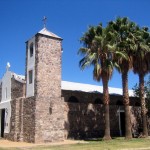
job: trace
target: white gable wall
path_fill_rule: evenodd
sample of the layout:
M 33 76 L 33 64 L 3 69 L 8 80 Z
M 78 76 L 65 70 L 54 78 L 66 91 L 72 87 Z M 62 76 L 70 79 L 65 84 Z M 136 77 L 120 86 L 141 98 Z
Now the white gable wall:
M 0 110 L 3 109 L 5 109 L 5 126 L 4 133 L 9 133 L 10 129 L 10 123 L 11 111 L 11 107 L 10 103 L 11 99 L 11 73 L 10 71 L 6 71 L 6 72 L 3 77 L 1 83 L 2 81 L 2 98 L 0 104 Z M 1 112 L 0 114 L 0 126 L 1 124 Z M 0 132 L 1 134 L 1 130 Z
M 11 100 L 11 72 L 9 71 L 7 71 L 3 77 L 2 80 L 2 98 L 1 102 L 2 102 L 6 101 Z

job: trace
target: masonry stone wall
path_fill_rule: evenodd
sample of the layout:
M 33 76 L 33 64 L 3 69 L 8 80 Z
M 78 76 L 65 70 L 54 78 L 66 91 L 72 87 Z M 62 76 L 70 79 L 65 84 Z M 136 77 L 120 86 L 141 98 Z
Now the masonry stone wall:
M 23 137 L 22 135 L 23 141 L 28 142 L 33 142 L 34 144 L 35 140 L 35 97 L 33 96 L 34 97 L 26 98 L 24 99 L 23 106 Z
M 32 97 L 28 98 L 17 98 L 12 100 L 11 103 L 11 111 L 10 128 L 10 132 L 6 134 L 6 132 L 4 137 L 9 140 L 16 141 L 32 142 L 33 144 L 35 141 L 35 97 Z
M 36 132 L 38 132 L 44 142 L 57 141 L 62 140 L 62 135 L 66 139 L 70 138 L 77 139 L 95 138 L 102 137 L 104 133 L 104 107 L 102 104 L 82 103 L 69 103 L 67 102 L 63 103 L 63 99 L 60 101 L 49 99 L 46 100 L 42 99 L 43 103 L 40 108 L 35 107 L 35 96 L 30 98 L 19 98 L 11 101 L 12 112 L 11 123 L 11 129 L 9 134 L 5 134 L 5 138 L 14 141 L 36 142 L 41 142 L 41 140 L 37 141 L 36 140 L 41 138 L 36 137 Z M 120 136 L 119 125 L 119 116 L 118 109 L 124 110 L 123 106 L 119 106 L 111 105 L 110 108 L 110 118 L 111 136 Z M 139 127 L 141 126 L 141 122 L 140 109 L 139 107 L 134 107 L 130 106 L 131 114 L 132 131 L 134 134 L 138 132 Z M 36 130 L 36 123 L 39 123 L 40 120 L 42 127 Z M 39 118 L 44 118 L 37 121 L 35 117 L 39 114 Z M 62 111 L 61 116 L 58 112 L 58 107 Z M 48 114 L 44 112 L 48 109 L 49 110 Z M 51 105 L 45 105 L 46 101 Z M 42 106 L 46 110 L 40 110 Z M 38 114 L 35 108 L 39 109 Z M 45 132 L 42 131 L 44 127 Z M 54 125 L 54 121 L 56 124 Z
M 131 116 L 130 114 L 131 119 L 132 131 L 134 134 L 135 135 L 141 134 L 140 133 L 140 129 L 142 129 L 142 125 L 141 112 L 141 108 L 139 107 L 130 106 L 130 108 Z M 149 129 L 150 131 L 150 128 Z
M 76 91 L 62 90 L 62 96 L 64 97 L 65 105 L 65 137 L 68 138 L 85 138 L 98 137 L 102 137 L 104 133 L 104 107 L 102 103 L 100 104 L 96 104 L 95 101 L 100 98 L 101 102 L 102 102 L 102 93 L 91 93 L 79 91 Z M 111 135 L 114 136 L 120 136 L 119 125 L 119 114 L 118 112 L 120 108 L 124 112 L 124 108 L 123 103 L 121 104 L 116 103 L 119 101 L 123 101 L 123 99 L 121 95 L 110 95 L 110 119 Z M 139 99 L 134 97 L 130 97 L 130 106 L 134 106 L 130 108 L 131 112 L 131 116 L 132 128 L 133 134 L 136 134 L 141 126 L 141 124 L 140 107 L 136 107 L 136 106 L 139 101 Z M 76 98 L 79 101 L 75 103 L 73 102 L 68 102 L 72 96 Z
M 22 128 L 23 123 L 22 125 L 23 121 L 23 110 L 22 106 L 24 101 L 24 98 L 15 98 L 17 99 L 13 99 L 11 102 L 11 112 L 10 127 L 10 133 L 8 133 L 6 134 L 5 132 L 5 138 L 13 141 L 20 141 L 24 140 L 22 138 L 23 129 Z
M 65 103 L 65 137 L 66 139 L 68 138 L 79 139 L 94 138 L 103 137 L 104 133 L 104 106 L 100 104 L 84 103 Z M 110 124 L 111 136 L 120 136 L 119 123 L 119 114 L 118 110 L 121 109 L 123 110 L 123 106 L 115 106 L 111 105 L 110 108 Z M 140 111 L 139 107 L 131 107 L 130 105 L 131 115 L 132 131 L 134 136 L 137 133 L 139 128 L 141 124 L 140 115 Z
M 60 141 L 64 140 L 64 120 L 63 109 L 64 111 L 63 101 L 61 98 L 61 39 L 58 39 L 47 36 L 41 34 L 37 34 L 35 40 L 35 94 L 35 110 L 33 118 L 34 118 L 33 121 L 29 121 L 29 120 L 26 122 L 30 123 L 34 122 L 34 125 L 35 129 L 33 129 L 35 133 L 36 134 L 32 134 L 35 136 L 34 141 L 35 143 L 40 142 Z M 35 118 L 35 123 L 34 121 Z
M 44 97 L 56 97 L 60 98 L 61 96 L 61 48 L 61 40 L 59 39 L 57 39 L 43 35 L 40 35 L 40 34 L 36 36 L 36 49 L 35 58 L 36 62 L 35 66 L 36 76 L 35 74 L 36 86 L 36 95 L 37 97 L 42 95 Z
M 24 88 L 25 84 L 18 81 L 13 78 L 11 78 L 11 99 L 15 99 L 20 97 L 24 97 L 25 93 L 23 92 L 25 92 Z
M 148 122 L 147 120 L 148 124 L 148 134 L 150 137 L 150 118 L 149 114 L 147 118 Z
M 95 92 L 91 93 L 80 91 L 74 91 L 66 90 L 62 90 L 62 97 L 64 97 L 64 101 L 67 102 L 68 102 L 70 97 L 72 96 L 76 97 L 79 103 L 95 103 L 96 98 L 97 99 L 101 99 L 102 102 L 103 97 L 102 93 L 96 93 L 98 92 L 94 93 Z M 110 93 L 110 105 L 117 105 L 118 100 L 119 101 L 123 102 L 123 97 L 120 95 L 111 95 Z M 130 97 L 130 106 L 135 106 L 139 103 L 139 99 L 135 97 Z M 123 103 L 122 104 L 123 106 Z

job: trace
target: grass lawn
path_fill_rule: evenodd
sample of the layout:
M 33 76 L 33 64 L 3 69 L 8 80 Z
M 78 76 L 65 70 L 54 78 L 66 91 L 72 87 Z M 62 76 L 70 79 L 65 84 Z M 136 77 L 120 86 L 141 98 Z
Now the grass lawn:
M 131 148 L 135 148 L 135 150 L 139 148 L 146 148 L 143 150 L 150 150 L 150 139 L 139 139 L 141 138 L 129 140 L 125 140 L 122 138 L 116 138 L 110 141 L 103 141 L 99 140 L 95 141 L 87 141 L 90 143 L 82 144 L 65 145 L 53 146 L 41 146 L 29 148 L 30 147 L 22 148 L 0 148 L 0 150 L 32 150 L 121 150 L 126 149 L 126 150 Z

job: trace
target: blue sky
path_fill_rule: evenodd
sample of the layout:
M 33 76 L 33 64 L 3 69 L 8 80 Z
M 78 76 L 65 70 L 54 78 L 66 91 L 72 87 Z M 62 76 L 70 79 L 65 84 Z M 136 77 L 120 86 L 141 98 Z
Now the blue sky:
M 44 15 L 48 18 L 47 23 L 47 29 L 63 38 L 62 71 L 62 80 L 92 84 L 101 85 L 103 84 L 93 81 L 92 73 L 92 69 L 88 69 L 81 71 L 78 65 L 78 61 L 82 58 L 76 54 L 81 45 L 79 41 L 80 38 L 87 29 L 89 25 L 96 25 L 101 21 L 105 26 L 109 20 L 114 20 L 118 16 L 122 17 L 126 16 L 141 26 L 146 26 L 150 27 L 150 1 L 148 0 L 85 0 L 21 0 L 0 0 L 0 79 L 5 72 L 6 64 L 9 61 L 11 65 L 11 71 L 15 72 L 19 74 L 24 74 L 25 70 L 25 49 L 26 47 L 25 42 L 33 36 L 39 31 L 43 28 L 43 24 L 42 19 Z M 121 76 L 115 71 L 111 80 L 108 86 L 122 88 Z M 137 81 L 138 83 L 138 77 L 131 72 L 129 74 L 129 87 L 131 90 Z

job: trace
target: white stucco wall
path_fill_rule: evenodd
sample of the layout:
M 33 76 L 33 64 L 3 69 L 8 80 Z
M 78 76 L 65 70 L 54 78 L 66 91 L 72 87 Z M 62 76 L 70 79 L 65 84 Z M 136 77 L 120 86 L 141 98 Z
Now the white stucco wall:
M 10 71 L 6 71 L 6 72 L 3 77 L 1 81 L 2 83 L 2 98 L 0 104 L 0 110 L 3 109 L 5 109 L 5 126 L 4 133 L 9 133 L 10 131 L 10 125 L 11 109 L 11 103 L 10 105 L 11 97 L 11 76 L 12 78 L 11 73 Z M 1 112 L 0 114 L 0 126 L 1 124 Z M 1 130 L 0 132 L 1 134 Z
M 2 80 L 2 98 L 1 102 L 2 102 L 6 101 L 11 100 L 11 72 L 10 71 L 6 71 L 6 72 L 3 77 Z
M 35 69 L 35 37 L 32 38 L 32 39 L 28 41 L 28 54 L 27 58 L 28 56 L 27 61 L 27 74 L 26 89 L 26 97 L 29 97 L 34 96 L 34 83 L 35 71 L 34 67 Z M 32 84 L 29 84 L 29 71 L 32 70 L 33 72 L 32 80 Z M 34 56 L 30 57 L 30 44 L 33 43 L 33 55 Z
M 3 109 L 5 109 L 5 126 L 4 133 L 9 133 L 10 131 L 10 124 L 11 112 L 11 108 L 10 101 L 4 101 L 6 102 L 1 102 L 0 105 L 0 110 Z M 0 126 L 1 124 L 1 112 L 0 114 Z M 0 132 L 1 134 L 1 130 Z

